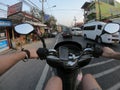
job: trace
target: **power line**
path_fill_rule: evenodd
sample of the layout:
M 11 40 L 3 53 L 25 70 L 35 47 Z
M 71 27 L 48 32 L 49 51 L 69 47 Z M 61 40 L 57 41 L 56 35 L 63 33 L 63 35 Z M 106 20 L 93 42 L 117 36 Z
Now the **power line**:
M 80 11 L 80 9 L 56 9 L 54 10 L 61 11 Z
M 5 4 L 0 2 L 0 6 L 1 5 L 8 7 L 10 5 Z
M 28 2 L 24 0 L 18 0 L 21 1 L 27 5 L 32 8 L 34 7 L 34 8 L 37 8 L 39 10 L 41 9 L 35 4 L 32 1 L 28 0 Z M 29 4 L 28 2 L 30 2 Z M 32 3 L 30 4 L 30 3 Z M 32 5 L 31 5 L 32 4 Z
M 24 0 L 17 0 L 23 2 L 24 3 L 30 7 L 34 7 L 26 1 Z
M 0 10 L 1 11 L 7 12 L 7 10 L 1 9 Z
M 40 8 L 30 0 L 28 0 L 28 1 L 40 10 Z

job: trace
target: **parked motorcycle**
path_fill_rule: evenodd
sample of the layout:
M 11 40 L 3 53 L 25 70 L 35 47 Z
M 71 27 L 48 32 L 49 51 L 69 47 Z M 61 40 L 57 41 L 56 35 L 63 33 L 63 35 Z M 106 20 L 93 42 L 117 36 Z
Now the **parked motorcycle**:
M 46 60 L 48 64 L 52 67 L 54 72 L 56 76 L 57 75 L 62 79 L 63 85 L 63 90 L 77 90 L 78 86 L 81 81 L 78 77 L 83 75 L 82 74 L 81 68 L 89 64 L 93 57 L 100 57 L 98 56 L 102 55 L 102 50 L 100 46 L 97 46 L 93 44 L 88 43 L 86 46 L 87 47 L 83 49 L 80 43 L 73 41 L 64 41 L 57 43 L 54 47 L 54 49 L 47 49 L 43 38 L 39 36 L 39 35 L 33 27 L 32 25 L 28 24 L 20 24 L 15 27 L 15 31 L 19 33 L 20 34 L 28 34 L 34 31 L 39 37 L 41 40 L 43 44 L 43 48 L 39 48 L 37 51 L 37 53 L 41 60 Z M 120 25 L 112 23 L 110 23 L 105 25 L 104 30 L 112 34 L 113 30 L 116 31 L 119 29 L 120 29 Z M 114 26 L 114 27 L 111 26 L 115 25 Z

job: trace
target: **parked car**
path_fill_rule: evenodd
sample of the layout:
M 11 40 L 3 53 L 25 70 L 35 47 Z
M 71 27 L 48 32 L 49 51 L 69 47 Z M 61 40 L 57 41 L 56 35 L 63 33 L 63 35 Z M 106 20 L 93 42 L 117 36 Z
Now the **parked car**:
M 92 22 L 84 24 L 83 29 L 83 30 L 82 34 L 85 39 L 87 38 L 90 39 L 97 41 L 99 43 L 103 43 L 114 44 L 115 42 L 115 44 L 118 43 L 119 43 L 119 32 L 118 31 L 113 33 L 109 33 L 104 30 L 104 26 L 108 23 L 97 21 L 93 22 Z
M 59 32 L 55 31 L 51 33 L 54 38 L 58 33 Z
M 71 29 L 72 35 L 76 35 L 77 36 L 82 35 L 82 31 L 81 28 L 77 27 L 74 27 Z
M 63 38 L 72 38 L 72 34 L 70 29 L 66 29 L 64 30 L 63 30 L 62 34 Z

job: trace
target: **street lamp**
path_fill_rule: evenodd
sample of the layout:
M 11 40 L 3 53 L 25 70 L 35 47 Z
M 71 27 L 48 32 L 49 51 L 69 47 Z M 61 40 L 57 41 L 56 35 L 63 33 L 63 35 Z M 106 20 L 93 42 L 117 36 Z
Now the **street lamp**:
M 74 17 L 74 22 L 75 20 L 74 26 L 76 26 L 76 22 L 77 20 L 75 16 Z
M 48 9 L 56 7 L 56 5 L 54 5 L 52 6 L 45 9 L 45 10 Z

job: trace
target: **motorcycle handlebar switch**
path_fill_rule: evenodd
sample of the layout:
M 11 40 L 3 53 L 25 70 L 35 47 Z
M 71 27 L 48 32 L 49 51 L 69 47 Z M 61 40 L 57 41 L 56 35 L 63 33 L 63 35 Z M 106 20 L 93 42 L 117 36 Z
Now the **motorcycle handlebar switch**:
M 102 48 L 103 47 L 97 46 L 94 48 L 93 56 L 97 58 L 100 56 L 102 56 L 103 51 Z

